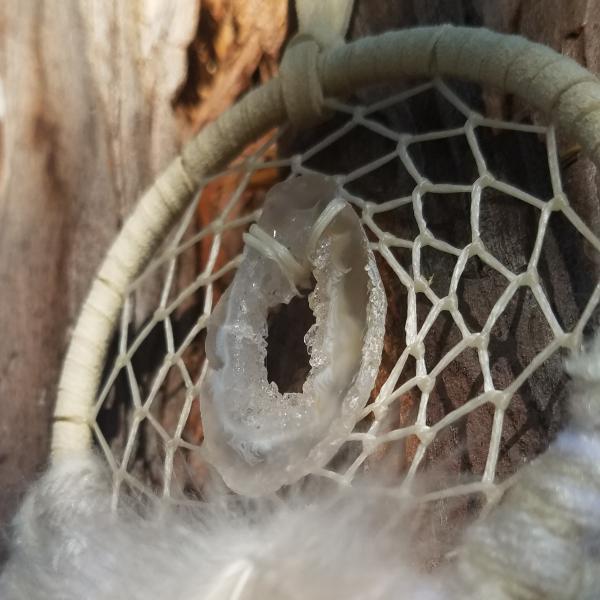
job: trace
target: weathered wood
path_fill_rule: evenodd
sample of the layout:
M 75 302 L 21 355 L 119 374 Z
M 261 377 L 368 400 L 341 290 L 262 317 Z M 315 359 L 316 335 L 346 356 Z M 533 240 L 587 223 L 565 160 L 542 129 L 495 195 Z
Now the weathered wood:
M 0 148 L 0 283 L 2 291 L 0 318 L 0 525 L 10 512 L 20 492 L 44 464 L 57 380 L 70 329 L 98 264 L 140 194 L 194 132 L 232 104 L 249 86 L 274 74 L 287 29 L 287 4 L 278 0 L 137 0 L 120 4 L 83 0 L 56 3 L 27 0 L 0 5 L 0 80 L 7 98 Z M 136 323 L 142 323 L 156 304 L 156 287 L 151 286 L 136 298 Z M 113 414 L 112 428 L 123 424 L 124 415 Z
M 70 330 L 98 263 L 140 193 L 178 150 L 181 135 L 170 103 L 186 76 L 186 48 L 196 29 L 198 0 L 165 3 L 149 1 L 113 3 L 78 1 L 56 3 L 28 1 L 0 5 L 1 51 L 0 77 L 6 93 L 0 195 L 0 279 L 3 299 L 0 308 L 0 521 L 6 515 L 23 486 L 41 468 L 46 456 L 51 413 L 59 368 Z

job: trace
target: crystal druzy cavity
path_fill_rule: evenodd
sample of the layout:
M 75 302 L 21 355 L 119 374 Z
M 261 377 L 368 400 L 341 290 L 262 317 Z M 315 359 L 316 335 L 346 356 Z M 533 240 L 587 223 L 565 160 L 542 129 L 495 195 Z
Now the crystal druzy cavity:
M 206 346 L 208 368 L 201 394 L 201 410 L 205 436 L 204 447 L 208 460 L 214 465 L 231 489 L 247 495 L 260 495 L 274 491 L 325 465 L 342 445 L 358 420 L 372 390 L 380 362 L 385 324 L 386 300 L 374 257 L 359 219 L 349 204 L 336 197 L 336 187 L 334 181 L 318 174 L 295 177 L 276 186 L 268 194 L 261 217 L 248 236 L 243 258 L 232 283 L 215 308 L 208 327 Z M 276 384 L 268 381 L 265 363 L 267 352 L 267 318 L 270 311 L 292 299 L 310 284 L 312 274 L 316 284 L 308 299 L 316 321 L 304 338 L 310 355 L 310 371 L 300 393 L 280 393 Z

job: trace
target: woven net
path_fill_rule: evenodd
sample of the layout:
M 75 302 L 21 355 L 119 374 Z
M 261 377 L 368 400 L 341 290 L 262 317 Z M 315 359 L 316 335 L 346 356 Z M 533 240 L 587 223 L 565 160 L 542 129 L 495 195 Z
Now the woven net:
M 555 130 L 550 126 L 491 118 L 467 105 L 449 84 L 435 80 L 376 101 L 356 104 L 327 101 L 334 118 L 316 133 L 318 141 L 294 140 L 305 149 L 295 153 L 284 129 L 257 143 L 221 174 L 207 180 L 198 197 L 142 275 L 130 287 L 104 380 L 95 405 L 94 435 L 113 472 L 115 504 L 123 490 L 187 502 L 201 491 L 207 468 L 202 460 L 201 385 L 205 373 L 204 338 L 209 315 L 241 260 L 242 234 L 257 219 L 266 189 L 281 178 L 318 171 L 335 177 L 340 195 L 354 206 L 372 243 L 388 298 L 385 346 L 377 384 L 357 426 L 331 463 L 311 476 L 351 485 L 357 475 L 385 463 L 393 494 L 410 493 L 424 502 L 447 502 L 460 498 L 476 498 L 476 508 L 496 501 L 504 483 L 524 461 L 542 451 L 555 430 L 564 423 L 561 351 L 578 346 L 594 318 L 600 297 L 596 268 L 600 240 L 577 214 L 563 190 Z M 269 345 L 278 346 L 269 374 L 283 387 L 304 373 L 302 336 L 311 323 L 305 307 L 299 306 L 277 314 L 286 334 L 269 333 Z M 407 116 L 416 112 L 439 115 L 429 131 Z M 411 487 L 417 473 L 430 469 L 437 474 L 416 490 Z M 467 95 L 481 99 L 480 93 L 469 89 Z

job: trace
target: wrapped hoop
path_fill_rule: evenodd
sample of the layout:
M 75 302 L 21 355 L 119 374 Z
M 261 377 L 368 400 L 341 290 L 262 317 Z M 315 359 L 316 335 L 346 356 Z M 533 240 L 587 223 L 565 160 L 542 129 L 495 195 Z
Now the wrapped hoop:
M 248 144 L 270 129 L 284 123 L 290 116 L 287 111 L 293 104 L 295 124 L 311 123 L 320 115 L 322 107 L 315 103 L 314 86 L 308 86 L 305 96 L 286 100 L 285 93 L 301 94 L 305 87 L 285 85 L 279 77 L 253 91 L 193 139 L 141 199 L 107 254 L 81 311 L 63 367 L 56 404 L 52 443 L 52 459 L 91 449 L 90 413 L 106 356 L 108 344 L 122 307 L 127 286 L 143 269 L 153 252 L 190 201 L 203 179 L 216 172 Z M 344 96 L 361 87 L 396 79 L 438 76 L 465 79 L 513 93 L 547 114 L 563 129 L 567 130 L 596 163 L 600 165 L 600 83 L 592 74 L 569 58 L 517 36 L 502 35 L 483 29 L 441 26 L 391 32 L 322 51 L 317 57 L 311 77 L 318 77 L 324 98 Z M 305 77 L 303 61 L 293 61 L 287 66 L 298 71 L 286 73 L 284 79 Z

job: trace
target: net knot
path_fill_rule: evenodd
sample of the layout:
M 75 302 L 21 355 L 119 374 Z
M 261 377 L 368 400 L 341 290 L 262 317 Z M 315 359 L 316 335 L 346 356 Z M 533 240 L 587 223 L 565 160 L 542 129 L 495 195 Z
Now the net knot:
M 568 208 L 569 204 L 567 196 L 564 192 L 560 192 L 555 195 L 549 203 L 549 206 L 552 211 L 560 211 Z
M 321 48 L 315 39 L 307 34 L 298 34 L 290 43 L 284 54 L 280 67 L 280 77 L 283 100 L 288 118 L 292 126 L 296 129 L 310 127 L 326 119 L 329 112 L 325 110 L 323 92 L 318 71 L 318 58 Z
M 430 427 L 425 425 L 418 428 L 416 434 L 420 441 L 423 445 L 428 446 L 432 442 L 435 437 L 435 432 Z

